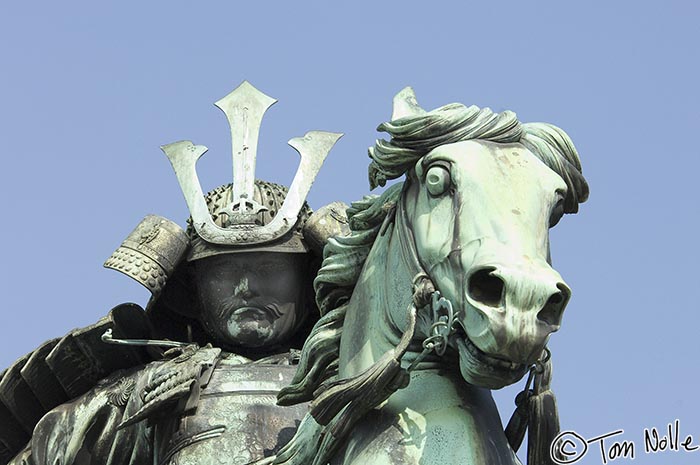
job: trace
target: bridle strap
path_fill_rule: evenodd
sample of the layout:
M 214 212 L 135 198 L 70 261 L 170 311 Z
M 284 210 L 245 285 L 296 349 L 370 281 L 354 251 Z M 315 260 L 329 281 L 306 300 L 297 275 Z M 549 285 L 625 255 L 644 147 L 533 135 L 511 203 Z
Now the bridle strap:
M 525 389 L 515 398 L 516 408 L 505 430 L 506 437 L 512 449 L 517 452 L 529 429 L 528 463 L 544 464 L 551 463 L 547 443 L 552 433 L 556 434 L 559 430 L 558 412 L 554 395 L 550 388 L 551 372 L 551 353 L 546 347 L 543 356 L 530 367 Z M 451 302 L 440 295 L 432 279 L 423 266 L 418 255 L 415 241 L 404 204 L 404 197 L 407 190 L 404 184 L 404 191 L 395 205 L 393 215 L 388 215 L 387 221 L 394 221 L 402 257 L 408 269 L 415 272 L 413 280 L 413 304 L 414 312 L 432 304 L 432 324 L 429 335 L 423 342 L 423 350 L 412 362 L 406 371 L 410 373 L 433 351 L 440 357 L 445 351 L 448 339 L 454 330 L 454 321 L 457 315 L 453 311 Z
M 403 200 L 406 190 L 404 186 L 404 191 L 395 206 L 396 211 L 394 215 L 396 224 L 397 232 L 401 254 L 408 269 L 413 271 L 415 277 L 422 276 L 432 282 L 432 281 L 419 259 L 415 242 L 415 238 L 408 232 L 412 231 L 412 226 L 408 219 Z M 422 307 L 416 304 L 417 308 Z
M 418 256 L 416 243 L 403 201 L 406 191 L 406 187 L 395 207 L 394 218 L 400 251 L 407 269 L 415 273 L 412 282 L 412 303 L 417 312 L 430 305 L 432 324 L 428 334 L 422 344 L 423 350 L 411 364 L 407 371 L 413 371 L 421 361 L 432 351 L 440 357 L 445 353 L 450 335 L 454 332 L 454 324 L 457 316 L 453 310 L 452 303 L 440 294 L 432 279 L 426 271 Z

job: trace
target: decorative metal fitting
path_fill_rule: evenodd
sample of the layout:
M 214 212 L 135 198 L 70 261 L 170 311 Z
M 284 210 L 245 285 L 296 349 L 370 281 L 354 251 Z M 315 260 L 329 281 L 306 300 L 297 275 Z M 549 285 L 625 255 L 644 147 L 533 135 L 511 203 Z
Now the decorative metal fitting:
M 266 208 L 254 200 L 254 179 L 259 129 L 264 113 L 276 100 L 262 93 L 245 80 L 240 86 L 214 104 L 227 116 L 231 130 L 234 184 L 231 202 L 215 213 L 229 215 L 229 225 L 225 228 L 217 225 L 209 212 L 195 168 L 196 162 L 208 150 L 205 146 L 195 145 L 190 141 L 180 141 L 160 147 L 170 160 L 186 200 L 196 232 L 201 238 L 210 243 L 222 245 L 253 245 L 267 243 L 279 238 L 291 230 L 297 222 L 297 218 L 313 182 L 330 150 L 342 134 L 318 131 L 307 132 L 305 136 L 291 139 L 288 143 L 301 155 L 301 161 L 282 207 L 271 222 L 265 225 L 255 225 L 255 217 Z

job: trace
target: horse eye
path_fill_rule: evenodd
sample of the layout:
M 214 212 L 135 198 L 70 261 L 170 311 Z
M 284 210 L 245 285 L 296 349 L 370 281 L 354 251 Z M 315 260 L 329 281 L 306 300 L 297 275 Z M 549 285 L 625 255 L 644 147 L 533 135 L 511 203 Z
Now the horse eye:
M 433 196 L 438 196 L 446 192 L 451 183 L 450 173 L 444 166 L 431 166 L 428 171 L 425 178 L 425 182 L 429 193 Z

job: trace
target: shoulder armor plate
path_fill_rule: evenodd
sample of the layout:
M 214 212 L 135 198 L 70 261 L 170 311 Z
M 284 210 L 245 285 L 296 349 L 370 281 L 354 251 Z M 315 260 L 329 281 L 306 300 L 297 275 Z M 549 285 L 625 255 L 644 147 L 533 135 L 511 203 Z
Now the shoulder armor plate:
M 26 446 L 38 421 L 54 407 L 83 394 L 96 385 L 99 381 L 115 371 L 148 363 L 154 358 L 141 347 L 107 345 L 100 338 L 107 329 L 112 329 L 114 336 L 120 338 L 146 339 L 151 335 L 145 313 L 139 305 L 126 303 L 113 308 L 108 315 L 93 325 L 73 331 L 62 338 L 49 341 L 18 360 L 0 375 L 0 464 L 5 464 Z

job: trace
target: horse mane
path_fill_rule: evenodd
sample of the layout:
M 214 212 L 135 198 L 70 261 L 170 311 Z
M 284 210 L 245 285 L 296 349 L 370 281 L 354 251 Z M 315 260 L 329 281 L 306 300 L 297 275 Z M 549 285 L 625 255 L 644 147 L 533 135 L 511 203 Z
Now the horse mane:
M 369 150 L 369 156 L 373 160 L 369 168 L 370 187 L 383 186 L 387 180 L 400 177 L 413 167 L 417 161 L 438 146 L 468 140 L 479 140 L 500 143 L 521 143 L 566 182 L 568 190 L 564 206 L 566 214 L 578 212 L 578 205 L 588 198 L 588 186 L 582 174 L 579 156 L 569 136 L 562 129 L 547 123 L 520 123 L 512 110 L 496 114 L 491 109 L 452 103 L 426 113 L 405 117 L 381 124 L 377 129 L 391 134 L 391 141 L 379 140 Z
M 315 389 L 323 382 L 337 377 L 340 338 L 345 317 L 346 303 L 350 298 L 368 255 L 386 217 L 392 210 L 401 193 L 402 183 L 398 183 L 388 188 L 382 195 L 369 195 L 358 201 L 352 203 L 347 212 L 351 234 L 347 236 L 339 236 L 330 239 L 324 250 L 323 264 L 314 282 L 317 303 L 321 316 L 304 344 L 298 368 L 289 386 L 282 389 L 278 396 L 278 404 L 283 405 L 291 405 L 311 400 Z
M 568 189 L 564 204 L 564 213 L 575 213 L 588 196 L 588 186 L 582 174 L 580 160 L 572 141 L 564 131 L 548 123 L 520 123 L 513 112 L 494 113 L 491 109 L 459 104 L 449 104 L 431 111 L 400 118 L 381 124 L 377 129 L 388 133 L 392 137 L 389 141 L 379 140 L 368 150 L 371 161 L 368 174 L 371 189 L 385 185 L 387 180 L 398 178 L 414 167 L 417 161 L 438 146 L 468 140 L 479 140 L 500 143 L 521 143 L 565 181 Z M 299 365 L 291 384 L 279 391 L 278 405 L 290 405 L 313 400 L 315 391 L 324 383 L 337 381 L 340 343 L 347 306 L 366 260 L 387 216 L 391 213 L 401 194 L 403 183 L 396 183 L 379 196 L 366 196 L 361 200 L 352 203 L 347 212 L 351 232 L 349 236 L 332 238 L 325 247 L 323 263 L 314 283 L 317 304 L 322 316 L 317 322 L 303 346 Z M 308 442 L 312 436 L 318 440 L 322 426 L 304 419 L 294 438 L 284 447 L 275 463 L 310 463 L 321 450 Z

